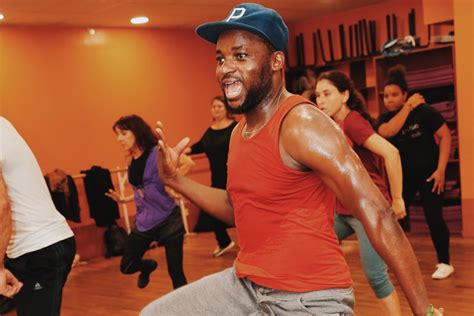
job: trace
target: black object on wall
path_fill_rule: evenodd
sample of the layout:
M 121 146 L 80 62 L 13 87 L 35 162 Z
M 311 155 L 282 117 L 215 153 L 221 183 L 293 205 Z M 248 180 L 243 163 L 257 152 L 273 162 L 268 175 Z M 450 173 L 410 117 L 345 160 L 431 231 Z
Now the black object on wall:
M 358 23 L 359 37 L 360 55 L 361 56 L 365 56 L 364 49 L 364 45 L 363 24 L 362 20 L 359 20 Z
M 353 28 L 351 24 L 349 27 L 349 54 L 350 58 L 353 58 L 354 56 L 353 38 Z
M 331 30 L 328 30 L 328 40 L 329 44 L 330 58 L 330 62 L 333 62 L 334 60 L 333 41 L 332 43 L 332 34 Z
M 341 24 L 339 26 L 339 34 L 341 53 L 341 60 L 345 60 L 347 58 L 346 43 L 344 26 L 345 25 Z
M 306 65 L 305 58 L 304 40 L 304 36 L 303 33 L 300 33 L 300 44 L 301 60 L 301 64 L 302 66 Z
M 393 39 L 397 39 L 398 37 L 398 33 L 397 18 L 395 14 L 392 14 L 392 21 L 393 33 L 392 31 L 393 35 Z
M 301 55 L 300 48 L 301 50 L 300 45 L 300 37 L 298 34 L 296 37 L 296 52 L 297 62 L 297 66 L 301 66 Z
M 321 34 L 320 29 L 317 29 L 317 33 L 319 45 L 321 53 L 321 57 L 325 65 L 326 64 L 328 63 L 328 60 L 326 58 Z
M 412 9 L 409 14 L 408 18 L 409 22 L 409 35 L 412 35 L 414 38 L 416 35 L 416 26 L 415 11 L 416 10 Z
M 371 55 L 372 53 L 371 44 L 369 40 L 369 33 L 367 24 L 367 20 L 364 18 L 362 21 L 364 33 L 364 38 L 366 46 L 367 55 Z
M 379 54 L 379 53 L 377 45 L 376 26 L 376 21 L 374 20 L 370 21 L 369 22 L 370 38 L 372 50 L 372 55 Z
M 313 45 L 313 49 L 314 65 L 317 65 L 318 61 L 318 54 L 317 41 L 317 37 L 316 32 L 313 32 L 312 35 Z
M 305 61 L 304 42 L 304 38 L 303 33 L 300 33 L 300 34 L 296 36 L 296 40 L 297 58 L 297 65 L 299 66 L 303 66 L 305 65 Z
M 391 21 L 390 16 L 388 13 L 386 16 L 386 23 L 387 37 L 387 41 L 390 41 L 392 39 L 391 32 Z
M 357 57 L 361 56 L 359 44 L 359 29 L 358 24 L 355 24 L 354 27 L 355 40 L 356 52 L 356 57 Z

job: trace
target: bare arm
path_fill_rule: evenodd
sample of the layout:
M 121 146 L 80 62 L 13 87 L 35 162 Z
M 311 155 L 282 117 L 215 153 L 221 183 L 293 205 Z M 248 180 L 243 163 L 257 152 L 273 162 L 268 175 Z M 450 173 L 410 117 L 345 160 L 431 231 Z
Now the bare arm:
M 449 129 L 445 123 L 434 133 L 439 139 L 439 156 L 437 169 L 434 172 L 427 180 L 428 181 L 434 180 L 434 183 L 432 191 L 437 191 L 438 195 L 439 194 L 444 191 L 445 176 L 446 168 L 447 163 L 449 158 L 451 147 L 451 135 Z
M 425 102 L 423 96 L 417 93 L 413 94 L 405 103 L 402 108 L 392 119 L 385 123 L 381 124 L 378 129 L 378 133 L 382 136 L 386 138 L 392 137 L 398 133 L 401 129 L 405 123 L 411 111 L 418 106 Z
M 7 297 L 12 297 L 19 292 L 23 284 L 17 280 L 9 270 L 4 267 L 4 262 L 3 262 L 11 235 L 12 227 L 11 207 L 9 198 L 7 192 L 7 188 L 3 176 L 0 164 L 0 295 L 3 295 Z
M 160 121 L 157 124 L 157 130 L 159 137 L 159 149 L 157 158 L 159 174 L 164 184 L 179 192 L 196 205 L 210 214 L 223 221 L 228 224 L 234 225 L 234 214 L 232 204 L 230 198 L 225 190 L 210 187 L 199 183 L 190 179 L 179 173 L 177 161 L 177 158 L 185 149 L 190 139 L 184 139 L 174 148 L 169 147 L 166 143 L 163 126 Z
M 166 182 L 166 184 L 183 195 L 194 204 L 208 213 L 230 225 L 234 225 L 234 213 L 230 198 L 228 195 L 226 190 L 214 188 L 201 184 L 182 175 L 178 175 L 175 179 Z
M 7 247 L 10 239 L 12 227 L 11 211 L 11 207 L 9 198 L 7 192 L 7 188 L 3 178 L 0 166 L 0 269 L 3 269 L 4 266 L 3 259 L 5 256 Z
M 110 189 L 104 194 L 113 200 L 118 203 L 126 203 L 130 202 L 134 200 L 134 196 L 133 194 L 131 195 L 122 197 L 119 193 L 112 189 Z
M 374 133 L 363 144 L 363 146 L 384 159 L 384 163 L 388 178 L 392 200 L 392 207 L 398 220 L 406 216 L 405 204 L 402 196 L 403 190 L 403 176 L 400 156 L 397 148 L 395 147 L 389 142 L 378 134 Z
M 355 217 L 361 221 L 373 246 L 395 273 L 407 297 L 412 310 L 415 315 L 423 315 L 429 311 L 430 305 L 420 270 L 411 246 L 396 220 L 393 212 L 383 196 L 373 183 L 364 167 L 356 155 L 349 147 L 343 135 L 335 128 L 335 124 L 315 108 L 309 105 L 301 105 L 294 108 L 283 121 L 280 141 L 282 157 L 287 165 L 292 168 L 310 169 L 317 173 L 330 188 L 335 192 L 338 199 L 344 207 L 352 211 Z M 292 159 L 288 164 L 288 159 Z

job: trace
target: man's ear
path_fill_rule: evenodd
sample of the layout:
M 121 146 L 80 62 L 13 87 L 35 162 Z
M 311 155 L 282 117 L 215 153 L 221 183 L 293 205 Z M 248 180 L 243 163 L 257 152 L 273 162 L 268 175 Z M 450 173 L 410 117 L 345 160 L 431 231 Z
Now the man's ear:
M 283 52 L 279 51 L 273 53 L 272 68 L 273 71 L 279 71 L 284 68 L 283 67 L 285 63 L 285 56 Z

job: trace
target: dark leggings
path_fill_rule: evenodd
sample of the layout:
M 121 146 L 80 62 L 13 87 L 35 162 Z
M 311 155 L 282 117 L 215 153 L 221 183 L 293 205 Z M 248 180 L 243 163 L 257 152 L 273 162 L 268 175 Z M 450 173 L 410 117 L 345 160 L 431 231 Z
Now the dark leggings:
M 408 211 L 417 191 L 420 193 L 421 204 L 423 208 L 424 215 L 428 225 L 433 243 L 437 253 L 438 262 L 441 263 L 449 264 L 450 260 L 449 255 L 449 247 L 450 233 L 442 214 L 443 198 L 442 194 L 437 194 L 436 192 L 432 192 L 433 185 L 433 181 L 427 182 L 425 177 L 419 177 L 413 178 L 407 177 L 404 180 L 403 195 L 407 210 L 407 215 L 404 219 L 400 220 L 400 224 L 405 230 L 409 230 L 410 215 Z
M 121 272 L 125 274 L 132 274 L 139 271 L 146 271 L 148 266 L 146 260 L 143 260 L 143 256 L 148 249 L 152 241 L 157 241 L 164 246 L 165 250 L 168 269 L 168 273 L 172 280 L 173 286 L 175 289 L 188 283 L 183 270 L 183 250 L 184 230 L 182 226 L 182 222 L 178 207 L 163 223 L 146 232 L 140 232 L 134 229 L 128 238 L 122 258 L 120 266 Z
M 224 248 L 228 246 L 231 242 L 231 239 L 227 231 L 227 225 L 222 221 L 207 213 L 205 214 L 208 215 L 211 226 L 213 231 L 215 235 L 215 238 L 220 248 Z M 213 183 L 211 186 L 215 188 L 226 189 L 226 181 L 223 181 L 219 183 Z
M 220 248 L 224 248 L 230 244 L 231 243 L 231 239 L 227 231 L 227 225 L 223 222 L 216 218 L 212 216 L 209 216 L 212 223 L 212 225 L 216 240 L 217 241 Z

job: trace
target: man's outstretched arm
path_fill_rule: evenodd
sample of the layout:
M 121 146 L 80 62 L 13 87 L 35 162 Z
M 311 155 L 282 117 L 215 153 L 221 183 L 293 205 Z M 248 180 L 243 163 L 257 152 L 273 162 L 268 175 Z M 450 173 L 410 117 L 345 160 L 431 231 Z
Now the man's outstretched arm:
M 285 119 L 282 125 L 280 144 L 282 155 L 288 166 L 304 170 L 310 169 L 317 173 L 322 179 L 335 193 L 339 201 L 361 221 L 373 246 L 395 273 L 415 315 L 425 315 L 431 308 L 417 260 L 409 242 L 400 227 L 390 206 L 371 179 L 362 163 L 349 146 L 342 133 L 330 119 L 311 105 L 301 105 L 294 108 Z
M 204 210 L 213 216 L 221 220 L 230 225 L 234 225 L 234 214 L 231 200 L 226 190 L 214 188 L 201 184 L 186 177 L 178 172 L 179 166 L 178 158 L 186 149 L 189 139 L 184 139 L 173 148 L 169 147 L 166 142 L 164 130 L 162 123 L 158 121 L 156 130 L 159 138 L 159 147 L 157 160 L 159 173 L 164 184 L 179 192 L 200 208 Z

